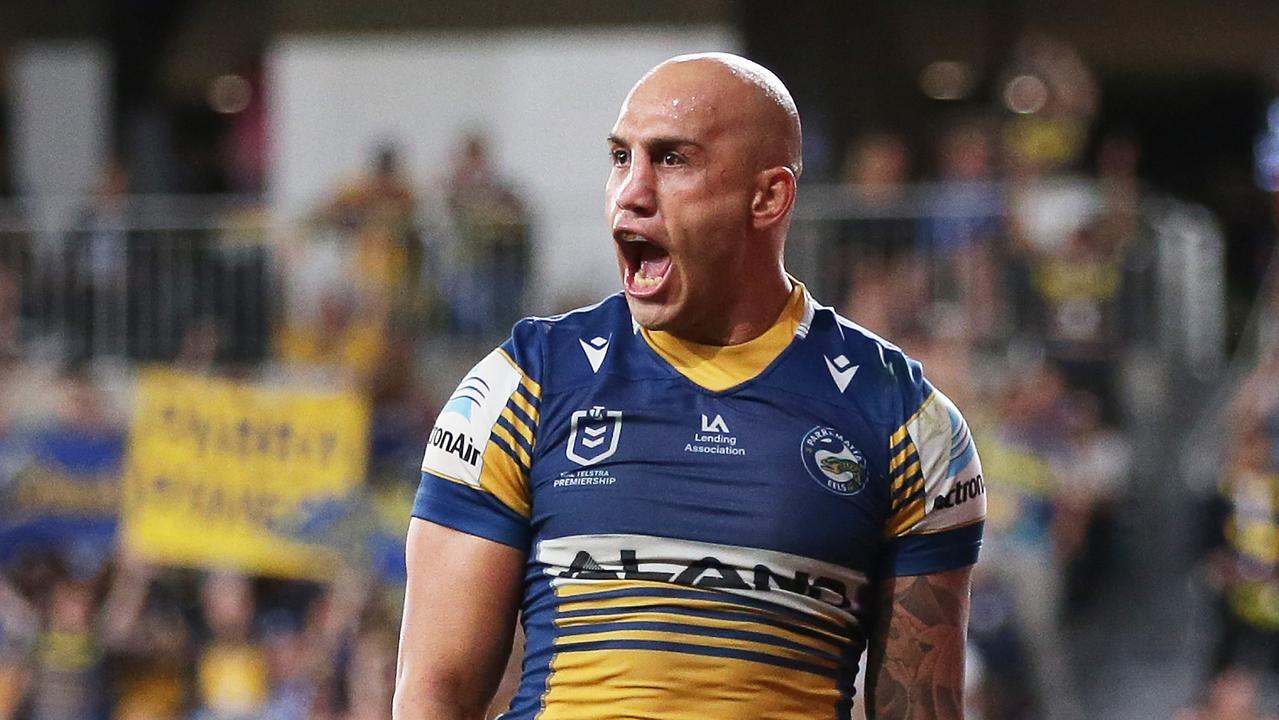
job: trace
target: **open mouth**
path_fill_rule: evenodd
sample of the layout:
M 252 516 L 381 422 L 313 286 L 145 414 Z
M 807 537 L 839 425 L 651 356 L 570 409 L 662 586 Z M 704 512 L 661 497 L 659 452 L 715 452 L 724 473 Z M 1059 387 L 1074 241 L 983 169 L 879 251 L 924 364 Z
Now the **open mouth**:
M 660 292 L 671 266 L 671 258 L 667 250 L 640 235 L 629 232 L 620 232 L 615 236 L 626 265 L 624 285 L 628 294 L 638 297 L 650 297 Z

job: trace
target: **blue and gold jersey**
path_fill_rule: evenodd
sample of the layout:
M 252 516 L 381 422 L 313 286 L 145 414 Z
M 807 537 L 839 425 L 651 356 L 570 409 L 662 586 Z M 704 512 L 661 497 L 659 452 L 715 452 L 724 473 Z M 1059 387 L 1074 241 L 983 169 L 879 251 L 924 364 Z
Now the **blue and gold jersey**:
M 985 512 L 984 485 L 974 443 L 957 409 L 900 350 L 814 302 L 799 284 L 775 327 L 749 343 L 723 348 L 697 345 L 635 325 L 622 295 L 556 318 L 522 320 L 509 340 L 474 367 L 445 406 L 430 437 L 414 512 L 417 517 L 528 551 L 521 620 L 527 637 L 522 682 L 506 718 L 848 718 L 857 666 L 866 642 L 871 589 L 877 577 L 940 572 L 976 562 Z

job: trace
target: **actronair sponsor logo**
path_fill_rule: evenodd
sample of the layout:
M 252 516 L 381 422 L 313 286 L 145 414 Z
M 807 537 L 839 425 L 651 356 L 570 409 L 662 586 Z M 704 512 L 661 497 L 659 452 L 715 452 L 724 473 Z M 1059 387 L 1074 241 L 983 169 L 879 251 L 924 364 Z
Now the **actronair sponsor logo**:
M 453 431 L 437 426 L 432 430 L 429 441 L 429 445 L 442 450 L 455 456 L 463 462 L 473 466 L 478 464 L 480 457 L 480 452 L 469 436 L 464 433 Z
M 958 506 L 985 493 L 983 476 L 979 474 L 974 477 L 963 481 L 959 481 L 946 493 L 935 498 L 933 505 L 934 511 Z

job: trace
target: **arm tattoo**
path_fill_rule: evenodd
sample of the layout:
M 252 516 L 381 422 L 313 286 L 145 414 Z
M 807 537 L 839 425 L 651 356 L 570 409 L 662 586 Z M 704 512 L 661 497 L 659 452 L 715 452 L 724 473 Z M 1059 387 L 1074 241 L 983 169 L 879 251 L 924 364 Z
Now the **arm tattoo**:
M 968 614 L 969 568 L 935 574 L 885 579 L 879 596 L 875 623 L 870 642 L 866 680 L 867 717 L 876 720 L 961 720 L 964 716 L 963 688 L 964 684 L 965 639 Z

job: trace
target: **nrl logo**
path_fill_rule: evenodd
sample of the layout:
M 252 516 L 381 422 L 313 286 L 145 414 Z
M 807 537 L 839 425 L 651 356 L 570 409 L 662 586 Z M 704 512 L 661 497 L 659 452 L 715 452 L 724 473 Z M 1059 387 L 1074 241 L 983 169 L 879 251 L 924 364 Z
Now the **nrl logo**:
M 606 410 L 604 406 L 595 406 L 588 410 L 578 410 L 571 415 L 571 433 L 566 448 L 566 457 L 573 462 L 583 466 L 593 465 L 613 455 L 618 447 L 622 422 L 622 412 Z

